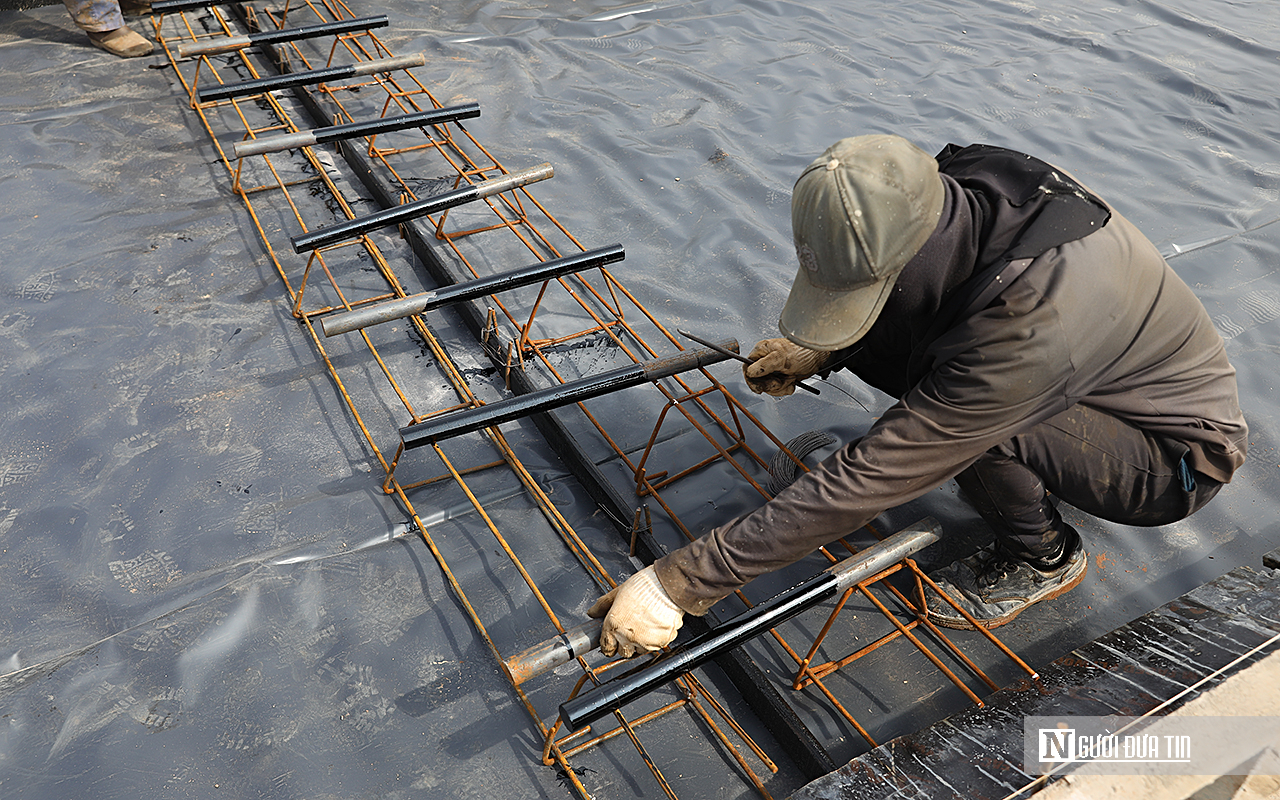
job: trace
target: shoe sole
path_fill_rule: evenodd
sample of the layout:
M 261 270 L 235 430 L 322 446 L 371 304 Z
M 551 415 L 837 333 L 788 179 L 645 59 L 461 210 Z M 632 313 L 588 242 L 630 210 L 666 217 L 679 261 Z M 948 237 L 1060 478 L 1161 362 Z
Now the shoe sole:
M 1020 613 L 1033 606 L 1042 602 L 1056 598 L 1074 589 L 1081 583 L 1088 573 L 1088 562 L 1086 558 L 1084 570 L 1073 580 L 1056 589 L 1032 603 L 1028 603 L 1005 615 L 977 623 L 984 629 L 989 630 L 1003 626 L 1014 620 Z M 926 610 L 929 620 L 937 625 L 955 630 L 978 630 L 975 626 L 971 624 L 964 617 L 952 618 L 946 618 L 935 616 L 935 612 L 926 604 Z M 944 600 L 939 600 L 947 605 L 948 610 L 955 610 Z

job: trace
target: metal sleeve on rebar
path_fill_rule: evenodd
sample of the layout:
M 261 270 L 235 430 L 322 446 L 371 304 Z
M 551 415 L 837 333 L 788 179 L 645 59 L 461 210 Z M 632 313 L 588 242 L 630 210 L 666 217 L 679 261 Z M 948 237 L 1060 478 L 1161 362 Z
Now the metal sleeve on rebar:
M 576 730 L 635 700 L 694 668 L 751 639 L 764 633 L 798 614 L 879 573 L 939 539 L 940 524 L 932 518 L 927 518 L 842 561 L 800 584 L 777 595 L 726 621 L 707 633 L 668 651 L 660 656 L 561 705 L 560 720 L 571 730 Z M 539 656 L 547 662 L 557 657 Z
M 248 34 L 228 37 L 221 37 L 204 41 L 181 45 L 178 50 L 179 58 L 186 58 L 201 55 L 215 54 L 239 49 L 249 46 L 253 42 Z
M 302 253 L 342 241 L 384 227 L 405 222 L 464 204 L 494 193 L 490 184 L 501 184 L 504 189 L 551 177 L 553 171 L 549 163 L 536 167 L 502 176 L 496 179 L 466 186 L 438 195 L 398 206 L 292 238 L 291 243 L 295 252 Z
M 517 172 L 504 175 L 476 184 L 478 198 L 488 197 L 505 191 L 550 178 L 554 176 L 554 169 L 550 163 L 544 163 L 535 167 Z
M 467 433 L 639 385 L 684 371 L 720 362 L 728 357 L 709 349 L 683 353 L 654 361 L 632 365 L 483 406 L 442 415 L 401 429 L 401 439 L 407 450 Z M 738 349 L 737 340 L 730 339 L 718 344 L 733 351 Z
M 244 157 L 365 136 L 370 136 L 402 130 L 443 124 L 481 116 L 479 105 L 475 101 L 454 106 L 417 112 L 393 117 L 361 121 L 239 142 L 235 146 L 235 156 Z
M 240 158 L 318 144 L 313 130 L 307 130 L 294 133 L 261 138 L 236 143 L 234 148 L 235 156 Z
M 603 619 L 592 619 L 553 638 L 525 650 L 506 660 L 506 666 L 513 681 L 518 685 L 598 648 Z
M 321 319 L 321 325 L 326 336 L 333 336 L 460 302 L 535 283 L 620 261 L 626 256 L 620 243 L 604 247 L 544 262 L 537 263 L 508 272 L 353 310 Z
M 183 58 L 199 55 L 226 52 L 257 44 L 274 44 L 385 27 L 390 23 L 386 14 L 290 28 L 257 32 L 245 35 L 209 39 L 204 41 L 181 45 L 177 54 Z
M 354 65 L 353 74 L 359 76 L 369 75 L 374 73 L 423 66 L 425 62 L 425 54 L 414 54 L 358 63 Z

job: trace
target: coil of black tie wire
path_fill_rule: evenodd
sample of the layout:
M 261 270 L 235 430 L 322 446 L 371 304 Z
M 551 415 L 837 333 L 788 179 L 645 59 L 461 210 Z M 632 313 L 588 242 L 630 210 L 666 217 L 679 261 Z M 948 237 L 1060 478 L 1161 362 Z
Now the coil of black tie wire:
M 768 468 L 770 479 L 766 488 L 771 495 L 776 495 L 789 486 L 796 480 L 799 467 L 796 461 L 803 461 L 804 457 L 817 450 L 837 440 L 832 434 L 821 430 L 811 430 L 797 436 L 787 442 L 784 449 L 780 449 L 773 458 Z M 795 461 L 788 455 L 786 450 L 795 456 Z

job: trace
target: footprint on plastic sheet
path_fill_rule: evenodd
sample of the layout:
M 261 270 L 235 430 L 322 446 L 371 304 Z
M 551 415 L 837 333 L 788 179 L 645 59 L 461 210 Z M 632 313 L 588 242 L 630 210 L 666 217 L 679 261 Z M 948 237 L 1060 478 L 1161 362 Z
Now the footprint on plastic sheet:
M 1248 293 L 1238 298 L 1237 303 L 1238 307 L 1249 315 L 1257 325 L 1261 325 L 1280 317 L 1280 292 L 1269 290 L 1262 290 Z
M 132 559 L 108 562 L 108 567 L 115 579 L 131 593 L 136 593 L 140 590 L 156 590 L 179 578 L 183 574 L 177 567 L 173 557 L 162 551 L 152 551 L 143 553 Z
M 146 709 L 146 713 L 139 722 L 153 732 L 157 732 L 170 729 L 177 725 L 180 717 L 182 692 L 180 689 L 169 689 L 150 702 Z
M 1245 333 L 1245 329 L 1231 320 L 1230 316 L 1223 315 L 1219 315 L 1212 320 L 1222 338 L 1228 340 Z
M 14 459 L 0 467 L 0 487 L 16 484 L 36 474 L 39 468 L 39 461 L 32 459 Z
M 52 299 L 55 294 L 56 274 L 52 272 L 34 276 L 18 288 L 17 293 L 18 298 L 22 300 L 32 300 L 43 303 Z

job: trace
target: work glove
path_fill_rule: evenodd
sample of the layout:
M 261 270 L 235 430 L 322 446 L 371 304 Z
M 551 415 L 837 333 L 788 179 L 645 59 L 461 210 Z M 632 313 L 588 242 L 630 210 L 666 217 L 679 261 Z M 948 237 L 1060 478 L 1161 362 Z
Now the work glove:
M 762 392 L 779 397 L 790 396 L 795 390 L 795 385 L 802 380 L 815 374 L 825 365 L 831 356 L 830 352 L 813 350 L 797 345 L 784 337 L 758 341 L 748 356 L 752 363 L 743 365 L 743 373 L 750 389 L 757 394 Z
M 628 658 L 640 653 L 655 651 L 669 644 L 675 637 L 682 624 L 684 611 L 673 602 L 659 581 L 653 567 L 649 566 L 634 574 L 626 581 L 597 600 L 587 612 L 591 618 L 604 618 L 600 639 L 600 650 L 607 656 L 619 655 Z

